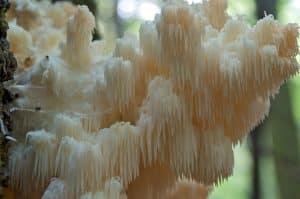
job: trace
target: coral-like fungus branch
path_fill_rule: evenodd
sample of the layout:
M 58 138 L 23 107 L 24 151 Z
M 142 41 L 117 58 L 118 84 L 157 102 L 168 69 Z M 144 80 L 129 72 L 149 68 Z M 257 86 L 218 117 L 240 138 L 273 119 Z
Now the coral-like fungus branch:
M 232 147 L 243 139 L 249 131 L 265 118 L 269 109 L 269 98 L 275 95 L 282 83 L 297 72 L 298 64 L 295 57 L 298 52 L 297 42 L 298 28 L 295 24 L 282 25 L 269 15 L 252 27 L 240 18 L 232 18 L 226 14 L 226 2 L 222 0 L 205 1 L 201 4 L 167 3 L 153 22 L 147 22 L 140 27 L 139 40 L 131 36 L 127 36 L 117 41 L 115 51 L 110 55 L 102 55 L 103 42 L 91 41 L 91 34 L 96 22 L 86 7 L 80 5 L 75 9 L 65 6 L 52 7 L 42 3 L 38 13 L 28 9 L 33 2 L 21 3 L 16 0 L 15 13 L 37 17 L 26 23 L 26 18 L 14 24 L 15 28 L 9 36 L 18 40 L 26 40 L 23 47 L 14 46 L 21 67 L 26 72 L 16 74 L 16 81 L 7 85 L 10 89 L 21 94 L 12 110 L 16 127 L 13 132 L 19 141 L 11 150 L 9 165 L 11 181 L 10 185 L 19 198 L 65 198 L 146 199 L 195 198 L 192 192 L 205 196 L 209 190 L 202 185 L 211 186 L 227 178 L 232 174 L 233 164 L 233 152 Z M 53 13 L 70 13 L 74 15 L 65 23 L 66 29 L 58 25 L 57 18 L 51 17 Z M 36 58 L 28 65 L 24 65 L 23 59 L 28 52 L 30 48 Z M 40 36 L 36 34 L 44 28 L 46 23 L 51 25 L 41 36 L 45 45 L 37 45 Z M 52 43 L 52 33 L 60 36 L 62 44 Z

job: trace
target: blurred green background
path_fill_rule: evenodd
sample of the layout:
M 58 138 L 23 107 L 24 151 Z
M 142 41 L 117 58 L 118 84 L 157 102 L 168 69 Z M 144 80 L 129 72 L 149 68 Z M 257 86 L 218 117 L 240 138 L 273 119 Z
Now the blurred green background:
M 300 168 L 299 164 L 300 154 L 299 146 L 300 136 L 299 130 L 300 124 L 300 76 L 298 75 L 289 81 L 288 84 L 281 88 L 280 94 L 272 102 L 272 106 L 269 117 L 245 139 L 244 143 L 235 148 L 235 162 L 234 175 L 213 190 L 208 199 L 300 199 Z M 122 36 L 126 33 L 138 35 L 139 25 L 145 21 L 154 19 L 155 15 L 159 13 L 164 1 L 160 0 L 72 0 L 76 3 L 84 3 L 89 5 L 97 16 L 98 20 L 98 29 L 101 37 L 108 41 L 108 51 L 113 48 L 115 39 Z M 283 23 L 300 23 L 300 0 L 228 0 L 228 13 L 233 16 L 242 15 L 253 25 L 258 18 L 264 17 L 265 13 L 274 15 L 277 19 Z M 190 3 L 194 3 L 201 2 L 201 0 L 186 0 Z

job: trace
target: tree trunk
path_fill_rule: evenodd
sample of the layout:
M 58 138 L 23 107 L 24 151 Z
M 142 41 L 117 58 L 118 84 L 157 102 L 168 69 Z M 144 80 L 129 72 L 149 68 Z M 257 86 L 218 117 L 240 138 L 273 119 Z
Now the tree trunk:
M 13 96 L 9 91 L 4 88 L 3 83 L 5 81 L 12 79 L 15 70 L 17 66 L 17 62 L 13 55 L 9 50 L 9 45 L 7 39 L 6 40 L 8 25 L 5 19 L 5 14 L 8 9 L 10 5 L 8 0 L 0 0 L 0 164 L 1 162 L 0 169 L 0 198 L 4 198 L 4 189 L 8 186 L 7 157 L 7 152 L 9 145 L 9 141 L 12 140 L 9 133 L 12 129 L 12 122 L 10 117 L 8 104 L 13 100 Z
M 119 1 L 120 0 L 114 0 L 114 16 L 113 14 L 115 26 L 117 37 L 119 38 L 123 36 L 123 27 L 122 20 L 118 14 L 117 9 Z
M 283 86 L 273 102 L 271 108 L 269 118 L 265 124 L 270 126 L 272 136 L 273 140 L 273 156 L 275 164 L 275 169 L 278 181 L 278 186 L 281 199 L 293 199 L 300 198 L 300 179 L 299 150 L 296 124 L 295 124 L 292 112 L 290 94 L 289 88 L 289 84 Z M 260 18 L 267 14 L 272 14 L 276 17 L 276 0 L 256 0 L 257 6 L 257 16 Z
M 262 149 L 262 147 L 259 141 L 264 129 L 264 124 L 257 126 L 250 135 L 251 149 L 252 158 L 253 162 L 252 171 L 252 194 L 251 198 L 254 199 L 260 199 L 261 197 L 260 170 L 260 156 Z M 263 17 L 267 14 L 272 14 L 276 17 L 276 0 L 256 0 L 256 14 L 258 19 L 264 18 Z
M 297 130 L 292 113 L 291 106 L 289 90 L 288 84 L 282 87 L 279 95 L 275 99 L 273 102 L 273 108 L 271 108 L 270 117 L 270 124 L 272 133 L 273 141 L 273 154 L 278 182 L 278 185 L 280 193 L 280 198 L 285 199 L 293 199 L 300 198 L 300 176 L 299 153 L 299 148 L 298 143 Z

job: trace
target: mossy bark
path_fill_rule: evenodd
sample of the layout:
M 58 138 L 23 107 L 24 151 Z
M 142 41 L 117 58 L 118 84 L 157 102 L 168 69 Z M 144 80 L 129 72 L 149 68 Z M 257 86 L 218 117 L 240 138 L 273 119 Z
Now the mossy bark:
M 4 193 L 3 188 L 8 186 L 7 159 L 7 152 L 9 144 L 9 133 L 12 129 L 12 122 L 10 116 L 8 105 L 14 98 L 10 92 L 4 88 L 3 83 L 4 82 L 12 79 L 15 70 L 17 66 L 17 62 L 13 55 L 9 50 L 9 44 L 6 38 L 7 34 L 8 24 L 5 19 L 5 14 L 8 9 L 10 5 L 8 0 L 0 0 L 0 99 L 1 97 L 0 108 L 0 158 L 1 163 L 0 172 L 0 184 L 1 182 L 0 198 L 4 198 Z

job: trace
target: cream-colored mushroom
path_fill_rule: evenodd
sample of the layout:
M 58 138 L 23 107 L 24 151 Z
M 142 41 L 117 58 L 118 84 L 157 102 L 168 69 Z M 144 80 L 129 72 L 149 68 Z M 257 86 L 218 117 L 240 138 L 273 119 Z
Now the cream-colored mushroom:
M 274 20 L 272 16 L 267 16 L 252 27 L 240 18 L 234 18 L 227 15 L 225 0 L 209 0 L 200 4 L 190 5 L 180 2 L 167 3 L 162 9 L 162 13 L 152 22 L 147 22 L 141 26 L 139 39 L 128 35 L 116 41 L 116 50 L 110 55 L 101 54 L 102 43 L 91 41 L 91 34 L 96 21 L 86 6 L 78 6 L 67 23 L 65 31 L 60 31 L 65 37 L 61 46 L 54 45 L 55 50 L 46 57 L 39 55 L 39 60 L 24 73 L 16 75 L 16 81 L 7 87 L 21 94 L 12 110 L 14 122 L 18 127 L 13 132 L 20 142 L 11 148 L 10 163 L 10 188 L 21 198 L 75 198 L 135 199 L 142 198 L 169 199 L 185 197 L 190 198 L 205 198 L 211 187 L 232 175 L 233 165 L 233 146 L 239 142 L 268 114 L 270 97 L 275 95 L 282 83 L 298 71 L 298 64 L 295 57 L 298 52 L 297 42 L 298 26 L 294 24 L 283 25 Z M 16 49 L 16 53 L 22 54 L 28 53 L 27 47 L 32 45 L 36 53 L 45 48 L 30 40 L 29 32 L 19 31 L 11 30 L 11 36 L 27 42 L 25 48 Z M 43 17 L 57 19 L 53 14 L 60 8 L 56 9 L 36 21 L 47 21 Z M 35 3 L 42 11 L 47 8 L 41 4 Z M 54 28 L 61 28 L 61 23 L 54 23 Z M 28 195 L 29 190 L 36 195 Z

